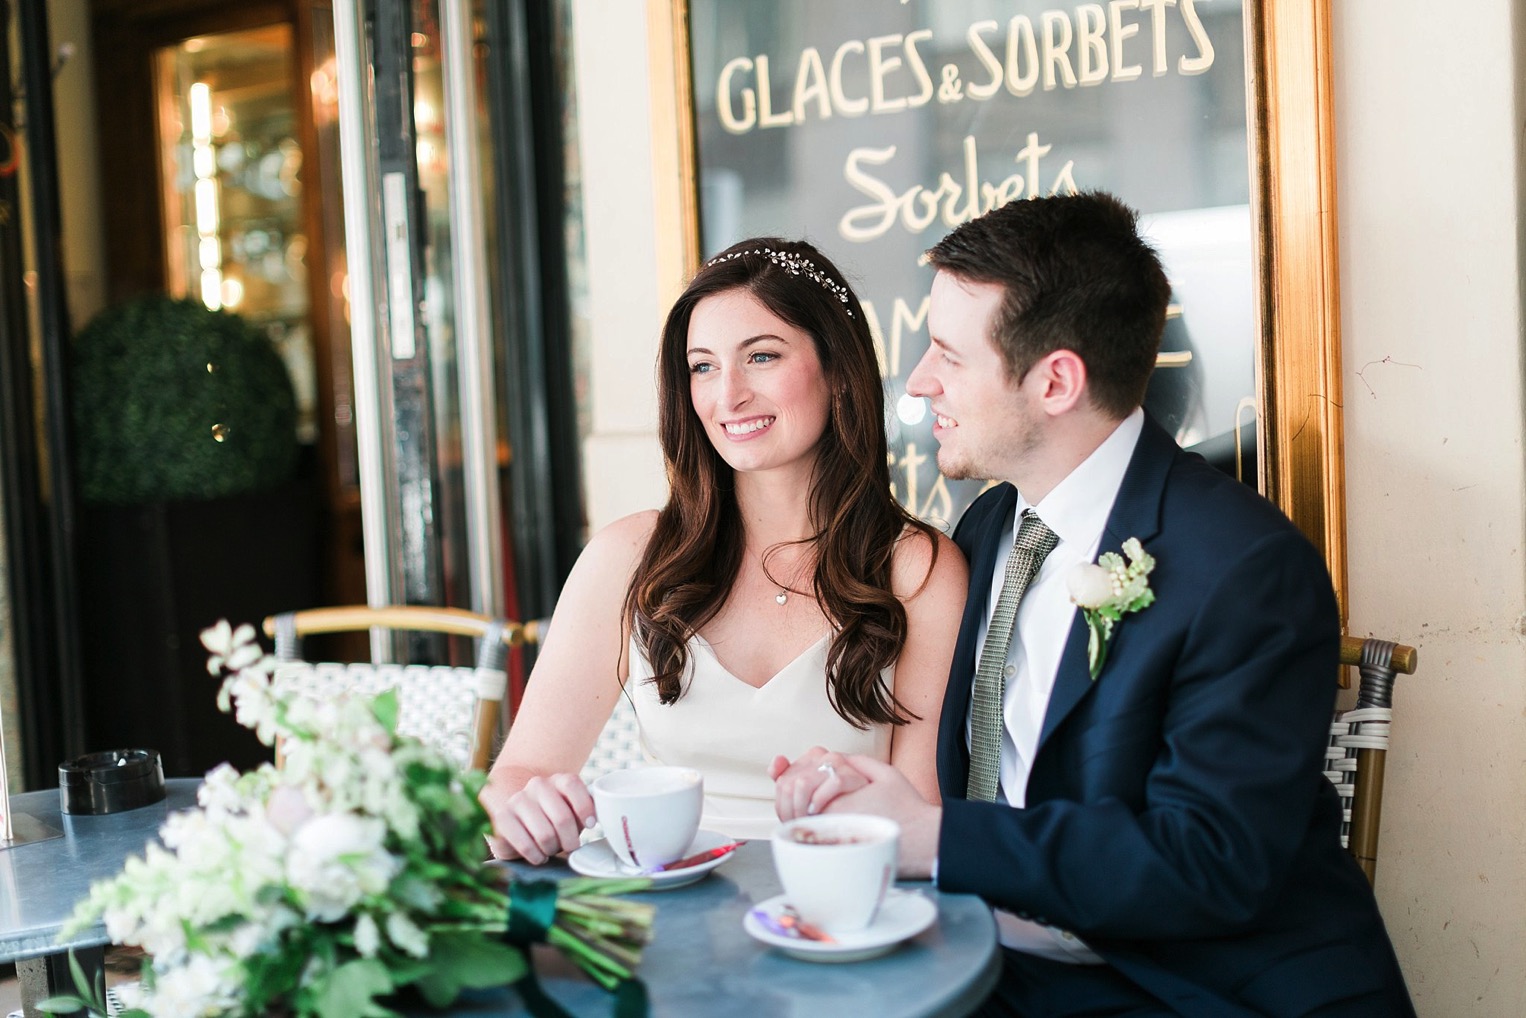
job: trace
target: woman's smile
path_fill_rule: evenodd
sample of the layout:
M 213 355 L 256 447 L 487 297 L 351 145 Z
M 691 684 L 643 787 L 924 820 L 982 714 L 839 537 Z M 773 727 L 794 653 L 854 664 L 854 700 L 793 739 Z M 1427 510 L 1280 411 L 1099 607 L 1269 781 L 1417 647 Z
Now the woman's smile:
M 728 436 L 740 440 L 749 439 L 768 429 L 776 420 L 775 416 L 751 417 L 740 421 L 726 421 L 721 423 Z

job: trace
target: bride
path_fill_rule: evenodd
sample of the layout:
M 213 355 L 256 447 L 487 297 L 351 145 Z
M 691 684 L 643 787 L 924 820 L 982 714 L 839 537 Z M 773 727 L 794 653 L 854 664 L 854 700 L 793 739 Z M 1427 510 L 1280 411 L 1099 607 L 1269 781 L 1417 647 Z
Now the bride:
M 890 493 L 883 390 L 863 309 L 833 264 L 808 243 L 758 237 L 738 244 L 705 263 L 667 316 L 658 353 L 659 429 L 671 493 L 665 507 L 619 519 L 592 538 L 567 580 L 515 722 L 481 796 L 494 824 L 494 854 L 536 863 L 576 848 L 594 813 L 591 795 L 577 775 L 619 696 L 633 701 L 644 754 L 650 761 L 694 767 L 705 776 L 704 828 L 735 837 L 764 837 L 777 823 L 771 761 L 818 747 L 873 756 L 897 766 L 929 801 L 937 801 L 934 750 L 940 708 L 966 592 L 967 566 L 951 541 L 904 511 Z M 830 780 L 817 792 L 823 803 L 836 793 Z

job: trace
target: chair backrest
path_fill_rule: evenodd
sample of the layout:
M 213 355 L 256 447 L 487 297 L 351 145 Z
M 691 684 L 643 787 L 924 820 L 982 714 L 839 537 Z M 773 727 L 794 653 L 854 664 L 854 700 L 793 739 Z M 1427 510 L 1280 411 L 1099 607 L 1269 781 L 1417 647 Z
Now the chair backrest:
M 1340 664 L 1359 667 L 1360 684 L 1356 708 L 1337 712 L 1332 720 L 1325 772 L 1341 796 L 1343 809 L 1342 842 L 1372 881 L 1375 876 L 1386 753 L 1392 714 L 1393 683 L 1397 673 L 1414 674 L 1419 659 L 1415 648 L 1372 638 L 1342 637 Z
M 264 631 L 275 640 L 278 665 L 274 681 L 298 693 L 324 698 L 350 691 L 373 696 L 389 688 L 399 691 L 399 732 L 423 740 L 471 769 L 484 769 L 491 760 L 507 689 L 505 666 L 508 648 L 539 638 L 538 626 L 526 626 L 459 609 L 412 606 L 343 606 L 284 613 L 264 619 Z M 305 635 L 356 631 L 376 628 L 470 636 L 480 640 L 475 667 L 317 663 L 301 660 L 300 641 Z

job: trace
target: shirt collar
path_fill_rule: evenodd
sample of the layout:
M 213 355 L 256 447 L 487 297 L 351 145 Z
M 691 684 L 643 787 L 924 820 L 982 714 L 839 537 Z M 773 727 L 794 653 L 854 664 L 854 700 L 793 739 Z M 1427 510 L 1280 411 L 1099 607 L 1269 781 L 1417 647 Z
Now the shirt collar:
M 1058 484 L 1036 505 L 1029 503 L 1019 492 L 1015 518 L 1030 506 L 1061 541 L 1086 547 L 1094 545 L 1100 539 L 1143 427 L 1144 413 L 1136 407 L 1091 454 Z

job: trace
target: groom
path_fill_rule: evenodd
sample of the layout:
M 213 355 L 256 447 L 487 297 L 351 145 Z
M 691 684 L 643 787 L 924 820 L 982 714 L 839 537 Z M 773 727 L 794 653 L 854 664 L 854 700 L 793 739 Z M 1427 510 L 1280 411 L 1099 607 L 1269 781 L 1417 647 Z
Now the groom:
M 1414 1013 L 1365 876 L 1340 846 L 1338 797 L 1320 771 L 1337 675 L 1338 620 L 1328 573 L 1318 553 L 1273 505 L 1182 449 L 1140 409 L 1163 329 L 1169 287 L 1156 254 L 1137 234 L 1134 212 L 1104 193 L 1014 201 L 957 229 L 932 249 L 931 347 L 908 380 L 908 392 L 930 399 L 945 476 L 1002 480 L 969 507 L 954 535 L 971 566 L 970 589 L 942 714 L 938 753 L 942 806 L 928 805 L 892 767 L 861 757 L 804 757 L 791 769 L 849 788 L 829 809 L 887 814 L 902 823 L 902 875 L 935 878 L 940 890 L 980 894 L 996 909 L 1004 968 L 988 1012 L 1025 1015 L 1392 1016 Z M 1089 656 L 1087 621 L 1067 589 L 1102 554 L 1136 550 L 1133 587 L 1116 599 L 1125 610 Z M 1092 606 L 1115 596 L 1119 588 L 1105 582 L 1080 598 Z

